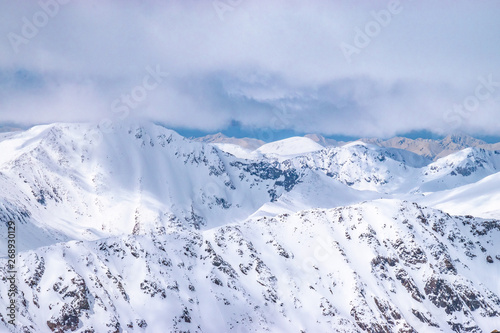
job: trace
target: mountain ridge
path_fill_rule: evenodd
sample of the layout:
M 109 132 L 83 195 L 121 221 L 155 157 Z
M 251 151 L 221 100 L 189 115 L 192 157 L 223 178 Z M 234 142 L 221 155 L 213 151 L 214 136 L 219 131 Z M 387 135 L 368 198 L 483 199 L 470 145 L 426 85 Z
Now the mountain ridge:
M 500 142 L 496 143 L 489 143 L 466 134 L 455 133 L 448 135 L 442 139 L 428 139 L 420 138 L 412 139 L 405 137 L 397 136 L 389 139 L 367 138 L 363 138 L 353 141 L 339 141 L 325 137 L 319 134 L 307 134 L 303 137 L 310 139 L 324 147 L 339 147 L 356 141 L 360 141 L 376 145 L 380 147 L 403 149 L 436 160 L 466 148 L 475 147 L 493 151 L 500 150 Z M 229 138 L 220 132 L 216 134 L 198 138 L 190 138 L 196 141 L 211 143 L 220 143 L 236 145 L 253 152 L 266 143 L 260 140 L 248 138 Z
M 190 139 L 194 141 L 202 142 L 207 143 L 217 143 L 234 144 L 246 149 L 254 150 L 265 144 L 265 142 L 261 140 L 253 138 L 242 138 L 228 137 L 220 132 L 218 133 L 201 137 L 191 137 Z
M 411 139 L 404 137 L 396 137 L 385 140 L 374 138 L 364 138 L 358 139 L 364 142 L 374 144 L 381 147 L 404 149 L 435 160 L 466 148 L 475 147 L 493 151 L 500 150 L 500 142 L 490 144 L 465 134 L 450 134 L 444 138 L 436 140 L 432 139 L 425 139 L 419 138 L 415 139 Z M 347 144 L 343 142 L 329 141 L 322 137 L 318 136 L 317 140 L 327 146 L 331 145 L 335 146 Z

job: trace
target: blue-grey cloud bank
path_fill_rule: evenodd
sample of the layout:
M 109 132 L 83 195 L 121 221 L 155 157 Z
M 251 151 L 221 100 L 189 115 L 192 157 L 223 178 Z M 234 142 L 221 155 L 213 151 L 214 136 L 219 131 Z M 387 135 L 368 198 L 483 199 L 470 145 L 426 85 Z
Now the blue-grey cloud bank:
M 217 132 L 237 123 L 246 128 L 262 128 L 357 136 L 389 136 L 405 132 L 425 130 L 440 134 L 461 131 L 471 134 L 498 135 L 500 128 L 500 21 L 498 15 L 500 4 L 496 1 L 411 1 L 407 0 L 375 1 L 255 1 L 245 0 L 113 1 L 42 0 L 38 1 L 4 1 L 0 5 L 0 122 L 27 125 L 52 122 L 81 121 L 103 122 L 142 118 L 163 123 L 167 126 Z

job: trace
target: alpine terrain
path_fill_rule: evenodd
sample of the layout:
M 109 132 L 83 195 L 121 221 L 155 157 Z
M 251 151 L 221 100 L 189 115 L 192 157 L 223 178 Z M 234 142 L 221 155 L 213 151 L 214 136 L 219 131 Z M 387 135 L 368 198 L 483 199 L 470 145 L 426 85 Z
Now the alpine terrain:
M 231 139 L 220 135 L 191 140 L 159 125 L 147 123 L 117 124 L 107 133 L 87 123 L 65 123 L 37 126 L 25 131 L 0 133 L 0 280 L 0 332 L 416 332 L 490 332 L 500 327 L 500 150 L 476 139 L 453 136 L 439 141 L 398 138 L 386 141 L 367 139 L 346 143 L 331 142 L 315 134 L 266 143 L 253 139 Z M 14 223 L 17 254 L 15 269 L 9 266 L 9 227 Z M 12 283 L 17 287 L 15 327 L 8 316 Z

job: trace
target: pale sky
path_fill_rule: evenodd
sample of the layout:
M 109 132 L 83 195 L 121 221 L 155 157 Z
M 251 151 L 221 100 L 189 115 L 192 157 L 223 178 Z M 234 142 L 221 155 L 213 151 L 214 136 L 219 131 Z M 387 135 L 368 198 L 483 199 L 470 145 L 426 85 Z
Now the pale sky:
M 119 121 L 152 120 L 173 128 L 186 128 L 208 132 L 222 131 L 236 124 L 243 129 L 268 127 L 272 129 L 335 135 L 390 137 L 400 133 L 424 130 L 444 134 L 460 131 L 473 135 L 499 135 L 500 128 L 500 3 L 496 1 L 329 1 L 323 0 L 303 1 L 241 0 L 207 1 L 200 0 L 154 1 L 41 0 L 37 1 L 3 1 L 0 6 L 0 122 L 28 126 L 42 123 L 80 121 L 100 122 L 104 120 Z

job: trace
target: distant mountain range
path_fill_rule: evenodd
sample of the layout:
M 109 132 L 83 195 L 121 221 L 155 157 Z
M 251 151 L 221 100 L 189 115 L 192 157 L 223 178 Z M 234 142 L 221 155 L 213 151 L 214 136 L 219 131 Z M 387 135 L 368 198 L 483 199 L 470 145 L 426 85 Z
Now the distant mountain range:
M 490 144 L 470 136 L 463 134 L 453 134 L 439 140 L 427 139 L 417 138 L 419 139 L 411 139 L 403 137 L 396 137 L 386 140 L 375 138 L 362 138 L 357 141 L 373 144 L 380 147 L 403 149 L 417 154 L 435 160 L 466 148 L 472 147 L 481 148 L 493 151 L 500 150 L 500 143 Z M 249 150 L 255 150 L 266 143 L 261 140 L 249 138 L 240 138 L 228 137 L 221 133 L 191 139 L 198 142 L 215 143 L 233 144 Z M 339 141 L 316 134 L 308 134 L 304 136 L 308 138 L 324 147 L 339 147 L 349 143 L 344 141 Z
M 467 135 L 449 135 L 440 140 L 422 139 L 411 139 L 400 137 L 396 137 L 388 140 L 372 139 L 361 139 L 362 141 L 380 146 L 381 147 L 388 147 L 408 150 L 417 154 L 431 158 L 435 160 L 461 150 L 470 147 L 481 148 L 493 151 L 500 150 L 500 143 L 490 144 Z

